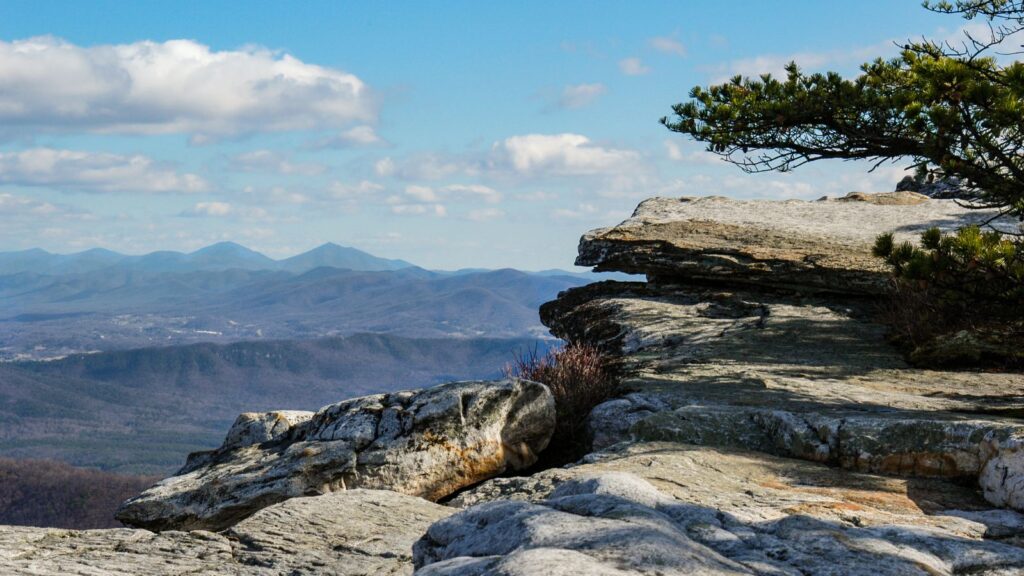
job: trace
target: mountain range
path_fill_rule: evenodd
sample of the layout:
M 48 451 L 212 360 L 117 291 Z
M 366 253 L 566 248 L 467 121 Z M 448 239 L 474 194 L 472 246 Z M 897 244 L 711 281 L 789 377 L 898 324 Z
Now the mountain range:
M 98 248 L 65 256 L 37 250 L 0 253 L 0 361 L 54 359 L 70 354 L 206 342 L 225 343 L 248 340 L 317 338 L 367 332 L 417 337 L 550 338 L 538 318 L 537 307 L 563 290 L 599 279 L 600 275 L 552 270 L 532 273 L 508 269 L 440 271 L 425 270 L 404 261 L 379 258 L 356 249 L 330 244 L 278 261 L 237 244 L 225 241 L 191 253 L 163 251 L 132 257 Z
M 332 244 L 277 261 L 235 243 L 222 243 L 189 253 L 162 251 L 134 257 L 98 248 L 64 256 L 39 250 L 0 253 L 0 457 L 53 459 L 109 471 L 167 474 L 180 464 L 188 452 L 215 446 L 238 413 L 283 408 L 313 410 L 344 398 L 469 378 L 493 378 L 516 353 L 557 343 L 539 321 L 538 307 L 564 290 L 602 278 L 598 275 L 551 270 L 530 273 L 510 269 L 435 271 Z
M 20 251 L 0 252 L 0 276 L 20 273 L 53 274 L 85 273 L 101 270 L 113 270 L 159 272 L 180 272 L 215 271 L 232 269 L 249 270 L 277 270 L 300 273 L 319 267 L 330 267 L 366 271 L 395 270 L 413 266 L 405 261 L 380 258 L 354 248 L 327 243 L 304 253 L 280 260 L 275 260 L 234 242 L 221 242 L 192 252 L 158 251 L 142 255 L 126 255 L 100 248 L 96 248 L 72 254 L 54 254 L 38 248 Z

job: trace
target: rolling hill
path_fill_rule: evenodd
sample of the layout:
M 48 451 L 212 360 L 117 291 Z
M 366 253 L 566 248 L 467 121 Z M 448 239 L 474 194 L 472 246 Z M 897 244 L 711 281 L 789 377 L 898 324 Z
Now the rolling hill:
M 57 361 L 0 363 L 0 457 L 50 459 L 117 472 L 164 474 L 181 465 L 187 452 L 216 446 L 239 412 L 285 409 L 315 410 L 327 404 L 359 395 L 427 386 L 451 380 L 496 377 L 515 352 L 546 344 L 532 339 L 426 339 L 377 334 L 360 334 L 347 337 L 296 341 L 239 342 L 226 345 L 200 344 L 69 356 Z

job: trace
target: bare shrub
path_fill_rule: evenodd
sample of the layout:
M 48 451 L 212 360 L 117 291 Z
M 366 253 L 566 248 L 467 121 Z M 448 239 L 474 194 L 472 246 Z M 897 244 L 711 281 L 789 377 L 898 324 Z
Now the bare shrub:
M 589 449 L 589 440 L 585 427 L 587 416 L 594 407 L 612 396 L 617 386 L 617 381 L 607 367 L 607 357 L 597 348 L 588 344 L 570 343 L 562 347 L 552 349 L 541 355 L 536 348 L 528 352 L 517 354 L 511 363 L 505 365 L 504 372 L 507 377 L 516 377 L 543 383 L 552 391 L 556 406 L 556 429 L 551 444 L 541 459 L 551 465 L 575 460 Z

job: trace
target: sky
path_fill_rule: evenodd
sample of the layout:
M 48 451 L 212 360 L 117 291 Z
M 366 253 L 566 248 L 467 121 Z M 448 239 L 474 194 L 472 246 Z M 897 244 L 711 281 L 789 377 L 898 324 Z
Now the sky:
M 481 268 L 571 269 L 579 236 L 589 229 L 617 224 L 645 197 L 718 195 L 739 198 L 804 199 L 892 189 L 906 166 L 898 162 L 869 173 L 865 163 L 819 162 L 788 173 L 746 174 L 657 122 L 696 85 L 779 70 L 792 59 L 809 71 L 832 69 L 851 75 L 863 61 L 895 54 L 894 41 L 955 35 L 963 20 L 926 12 L 917 0 L 625 2 L 577 1 L 471 2 L 58 2 L 3 0 L 0 4 L 0 252 L 38 247 L 63 254 L 99 247 L 135 254 L 164 249 L 188 251 L 229 239 L 280 259 L 330 241 L 435 269 Z

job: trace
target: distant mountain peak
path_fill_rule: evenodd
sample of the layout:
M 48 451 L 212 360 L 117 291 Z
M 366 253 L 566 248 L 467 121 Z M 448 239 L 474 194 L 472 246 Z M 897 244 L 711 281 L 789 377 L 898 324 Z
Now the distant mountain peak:
M 318 267 L 338 268 L 359 271 L 387 271 L 409 268 L 413 265 L 405 261 L 381 258 L 354 248 L 328 242 L 301 254 L 280 260 L 276 260 L 234 241 L 221 241 L 188 253 L 169 250 L 156 251 L 141 255 L 128 256 L 103 248 L 94 248 L 71 254 L 53 254 L 39 248 L 0 253 L 0 276 L 24 272 L 47 274 L 82 273 L 116 266 L 120 269 L 141 270 L 152 272 L 182 272 L 236 269 L 255 270 L 279 270 L 300 274 Z
M 190 255 L 208 254 L 215 253 L 231 253 L 256 254 L 263 256 L 262 254 L 238 243 L 231 241 L 221 241 L 202 248 L 190 253 Z
M 327 242 L 306 252 L 279 261 L 280 269 L 296 272 L 302 272 L 321 267 L 340 268 L 363 271 L 376 271 L 395 270 L 411 267 L 410 263 L 400 260 L 393 260 L 380 258 L 355 248 L 340 245 L 333 242 Z

